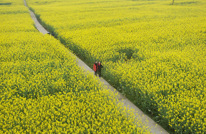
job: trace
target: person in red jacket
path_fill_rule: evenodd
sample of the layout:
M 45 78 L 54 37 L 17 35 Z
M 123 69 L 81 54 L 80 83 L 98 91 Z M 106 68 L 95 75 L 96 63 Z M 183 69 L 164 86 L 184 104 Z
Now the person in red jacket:
M 102 62 L 98 62 L 97 67 L 97 71 L 99 75 L 100 78 L 101 76 L 101 68 L 103 68 L 102 64 L 100 63 Z
M 98 65 L 97 61 L 96 61 L 93 66 L 93 70 L 94 70 L 96 76 L 97 76 L 98 66 Z

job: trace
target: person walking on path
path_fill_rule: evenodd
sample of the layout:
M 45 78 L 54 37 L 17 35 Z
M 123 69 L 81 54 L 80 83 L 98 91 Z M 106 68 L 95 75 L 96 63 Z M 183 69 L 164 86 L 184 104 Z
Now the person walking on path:
M 97 76 L 98 66 L 98 62 L 96 61 L 93 66 L 93 70 L 94 70 L 96 76 Z
M 100 63 L 102 62 L 98 62 L 97 67 L 97 71 L 99 75 L 100 78 L 101 76 L 101 68 L 103 68 L 102 64 Z

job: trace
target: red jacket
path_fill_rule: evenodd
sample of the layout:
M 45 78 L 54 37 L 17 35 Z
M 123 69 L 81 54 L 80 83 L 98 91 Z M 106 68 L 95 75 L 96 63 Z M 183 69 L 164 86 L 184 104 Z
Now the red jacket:
M 97 64 L 94 64 L 93 66 L 93 70 L 96 72 L 98 68 Z

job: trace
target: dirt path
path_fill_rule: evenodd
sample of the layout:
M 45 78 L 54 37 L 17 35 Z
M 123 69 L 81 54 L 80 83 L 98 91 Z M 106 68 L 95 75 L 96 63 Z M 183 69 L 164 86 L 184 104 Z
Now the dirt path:
M 49 34 L 49 32 L 40 24 L 35 15 L 31 10 L 29 10 L 30 12 L 31 18 L 33 19 L 35 26 L 37 29 L 39 31 L 44 34 Z M 28 6 L 25 0 L 24 0 L 24 4 L 27 8 Z
M 119 92 L 115 90 L 115 88 L 110 85 L 107 81 L 102 78 L 100 78 L 100 80 L 105 87 L 118 94 L 118 98 L 119 102 L 125 104 L 123 105 L 129 108 L 129 109 L 133 109 L 136 114 L 137 112 L 137 119 L 142 121 L 143 123 L 147 125 L 147 127 L 151 129 L 151 133 L 156 134 L 168 134 L 168 132 L 155 122 L 149 117 L 145 114 L 136 106 L 130 101 L 120 93 Z M 34 21 L 36 27 L 41 33 L 45 34 L 49 34 L 49 33 L 38 21 L 34 13 L 30 10 L 29 9 L 31 17 Z M 77 63 L 81 68 L 87 72 L 94 74 L 94 71 L 81 60 L 77 57 L 75 55 Z M 26 7 L 28 7 L 26 1 L 24 0 L 24 3 Z M 72 52 L 67 51 L 70 53 Z

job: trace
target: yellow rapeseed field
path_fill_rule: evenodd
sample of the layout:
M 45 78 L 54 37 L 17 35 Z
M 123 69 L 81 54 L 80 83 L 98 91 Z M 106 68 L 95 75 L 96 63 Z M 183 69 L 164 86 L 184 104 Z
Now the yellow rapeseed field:
M 100 85 L 98 80 L 94 78 L 91 74 L 85 75 L 83 71 L 77 66 L 75 57 L 71 55 L 68 51 L 60 42 L 49 35 L 44 35 L 38 32 L 35 28 L 32 20 L 29 14 L 29 10 L 25 7 L 22 0 L 8 1 L 10 0 L 0 0 L 0 18 L 1 22 L 0 29 L 0 109 L 0 133 L 84 133 L 149 133 L 144 124 L 135 119 L 133 114 L 124 107 L 118 101 L 115 94 L 105 89 Z
M 206 132 L 206 39 L 206 0 L 176 0 L 172 6 L 172 0 L 52 0 L 27 0 L 29 5 L 35 12 L 48 29 L 67 46 L 79 56 L 92 66 L 92 63 L 96 60 L 100 60 L 104 66 L 103 75 L 106 79 L 130 98 L 136 104 L 143 109 L 151 114 L 157 122 L 164 124 L 175 133 L 202 133 Z

